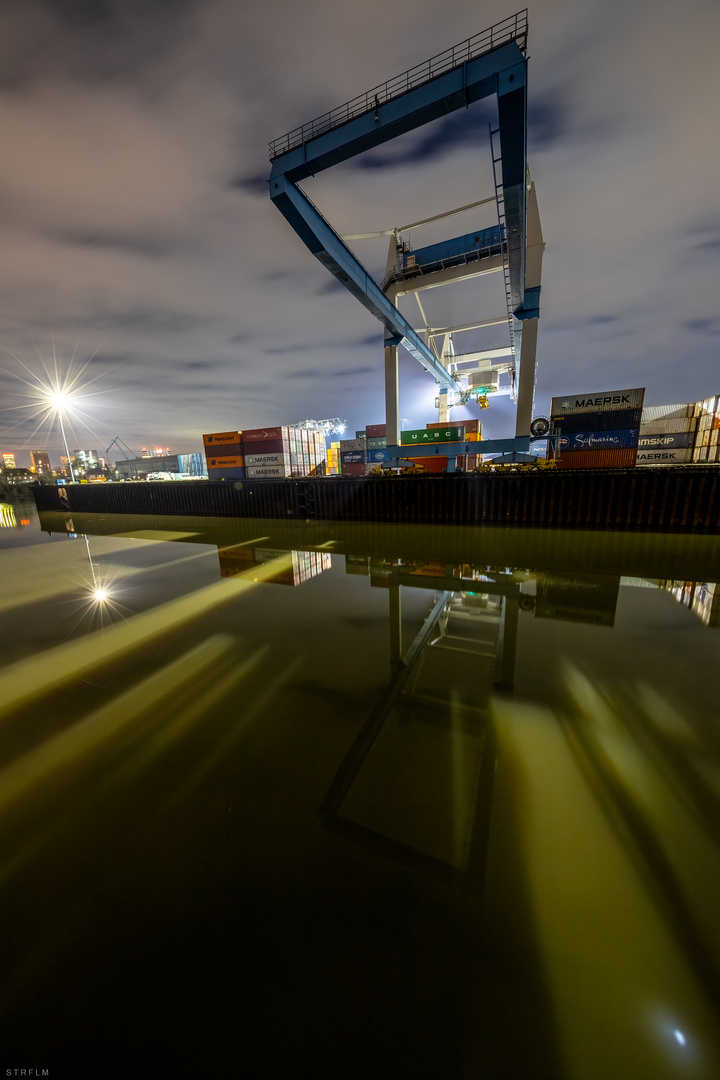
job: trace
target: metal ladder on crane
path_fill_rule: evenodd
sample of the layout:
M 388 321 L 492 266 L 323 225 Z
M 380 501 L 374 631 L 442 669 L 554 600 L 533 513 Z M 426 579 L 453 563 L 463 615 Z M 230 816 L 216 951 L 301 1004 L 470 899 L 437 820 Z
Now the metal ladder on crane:
M 502 182 L 501 167 L 502 156 L 500 150 L 496 150 L 496 140 L 500 133 L 499 127 L 494 129 L 490 123 L 489 131 L 494 187 L 498 221 L 501 237 L 501 246 L 503 261 L 503 274 L 505 286 L 508 322 L 511 346 L 513 350 L 513 357 L 516 362 L 516 348 L 515 333 L 510 284 L 508 240 L 507 236 L 503 186 Z M 515 367 L 513 367 L 512 376 L 512 382 L 513 390 L 512 397 L 515 401 Z

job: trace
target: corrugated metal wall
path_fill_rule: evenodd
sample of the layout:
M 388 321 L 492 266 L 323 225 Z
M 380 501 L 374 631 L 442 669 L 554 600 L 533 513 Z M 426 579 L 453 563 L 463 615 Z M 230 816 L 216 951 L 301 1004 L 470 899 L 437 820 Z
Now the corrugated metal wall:
M 459 524 L 492 523 L 594 527 L 720 531 L 720 469 L 684 465 L 676 469 L 647 467 L 641 470 L 605 470 L 498 476 L 461 474 L 445 477 L 413 477 L 306 479 L 244 482 L 235 484 L 206 482 L 69 485 L 64 488 L 38 487 L 34 491 L 38 509 L 99 513 L 123 513 L 383 521 Z M 60 500 L 60 490 L 67 494 L 67 502 Z

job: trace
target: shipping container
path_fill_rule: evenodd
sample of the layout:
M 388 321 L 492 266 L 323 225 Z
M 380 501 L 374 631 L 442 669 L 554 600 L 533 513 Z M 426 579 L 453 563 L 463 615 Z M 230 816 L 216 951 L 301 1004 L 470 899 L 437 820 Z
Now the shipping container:
M 640 435 L 649 435 L 666 434 L 686 432 L 694 432 L 698 425 L 698 420 L 693 418 L 667 419 L 663 418 L 659 420 L 640 424 Z
M 354 464 L 364 464 L 366 459 L 364 450 L 343 450 L 341 453 L 341 461 L 343 468 L 347 465 Z
M 695 432 L 666 433 L 658 434 L 643 434 L 641 430 L 638 445 L 639 449 L 671 449 L 676 450 L 681 449 L 692 448 L 695 442 Z
M 661 464 L 678 464 L 691 462 L 693 458 L 693 451 L 690 447 L 685 449 L 660 449 L 638 450 L 636 465 Z
M 257 479 L 264 478 L 268 479 L 277 478 L 283 478 L 290 475 L 290 466 L 280 465 L 275 466 L 255 466 L 247 468 L 247 475 L 248 479 Z
M 581 412 L 552 418 L 553 430 L 565 434 L 569 432 L 584 431 L 626 430 L 640 427 L 642 409 L 636 409 L 599 412 Z
M 257 441 L 248 443 L 243 443 L 243 451 L 246 456 L 257 453 L 290 453 L 290 442 L 287 440 L 278 439 L 276 440 L 271 440 L 261 443 Z
M 563 452 L 558 461 L 558 468 L 565 469 L 610 468 L 629 468 L 635 466 L 637 449 L 624 449 L 610 450 L 598 450 Z
M 457 464 L 460 469 L 468 472 L 475 468 L 478 460 L 478 455 L 457 455 Z
M 564 416 L 580 412 L 596 412 L 613 411 L 642 408 L 644 396 L 644 387 L 631 389 L 608 391 L 600 393 L 573 395 L 553 398 L 551 402 L 551 417 Z
M 379 448 L 375 449 L 368 449 L 366 456 L 367 461 L 371 465 L 382 463 L 388 460 L 387 453 L 387 449 L 383 448 Z
M 372 438 L 367 438 L 367 450 L 380 449 L 386 447 L 387 441 L 385 437 L 376 437 Z
M 436 429 L 418 429 L 401 432 L 401 446 L 426 445 L 435 442 L 459 442 L 464 440 L 464 428 L 455 426 L 450 426 Z
M 242 455 L 237 455 L 231 456 L 223 454 L 217 456 L 207 455 L 207 463 L 208 469 L 229 468 L 234 468 L 243 467 L 245 463 Z
M 365 462 L 355 464 L 351 463 L 347 464 L 343 463 L 341 467 L 343 476 L 364 476 L 367 471 L 367 466 Z
M 685 419 L 694 417 L 696 407 L 694 403 L 682 404 L 651 406 L 645 406 L 642 410 L 642 423 L 644 424 L 653 422 L 664 418 L 671 419 Z
M 234 468 L 208 468 L 208 479 L 211 481 L 229 481 L 242 480 L 246 478 L 246 471 L 244 467 L 236 467 Z
M 204 446 L 214 447 L 219 446 L 224 448 L 229 445 L 239 445 L 242 441 L 242 432 L 238 431 L 229 431 L 227 432 L 222 432 L 206 434 L 202 435 Z
M 273 452 L 275 453 L 251 454 L 245 456 L 245 466 L 250 466 L 269 465 L 267 466 L 296 464 L 296 462 L 292 462 L 293 455 L 287 453 L 283 453 Z
M 370 425 L 366 426 L 365 431 L 366 438 L 368 439 L 380 437 L 386 437 L 387 431 L 386 424 L 380 424 L 376 425 Z
M 501 226 L 497 225 L 468 234 L 403 253 L 403 270 L 405 274 L 417 270 L 427 273 L 501 254 L 503 233 Z
M 341 440 L 338 448 L 342 451 L 364 451 L 366 447 L 366 439 L 355 439 Z
M 365 428 L 355 432 L 355 439 L 359 439 L 362 440 L 366 438 L 366 432 Z
M 564 434 L 553 440 L 554 448 L 563 455 L 567 452 L 574 452 L 600 450 L 617 450 L 632 449 L 638 445 L 638 428 L 628 430 L 590 431 L 581 431 Z
M 408 459 L 415 465 L 423 466 L 428 472 L 435 473 L 442 473 L 448 468 L 448 456 L 438 455 L 423 457 L 413 457 Z
M 292 429 L 286 426 L 276 426 L 264 428 L 244 430 L 242 436 L 242 440 L 244 444 L 249 443 L 288 440 Z

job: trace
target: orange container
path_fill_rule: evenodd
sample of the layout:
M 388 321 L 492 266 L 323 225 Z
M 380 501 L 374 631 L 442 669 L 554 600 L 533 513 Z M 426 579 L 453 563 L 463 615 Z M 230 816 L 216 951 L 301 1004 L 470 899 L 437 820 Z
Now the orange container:
M 442 456 L 439 455 L 430 457 L 415 457 L 408 459 L 415 464 L 424 466 L 429 472 L 436 473 L 442 473 L 447 467 L 448 460 L 447 456 Z
M 636 463 L 637 451 L 634 447 L 633 449 L 610 450 L 595 450 L 563 452 L 558 459 L 558 467 L 562 469 L 624 468 L 634 467 Z
M 217 433 L 203 434 L 203 440 L 204 446 L 213 448 L 217 447 L 221 449 L 226 446 L 240 444 L 242 441 L 242 432 L 238 431 L 230 431 Z
M 209 452 L 206 456 L 208 469 L 226 469 L 244 467 L 244 456 L 212 456 Z

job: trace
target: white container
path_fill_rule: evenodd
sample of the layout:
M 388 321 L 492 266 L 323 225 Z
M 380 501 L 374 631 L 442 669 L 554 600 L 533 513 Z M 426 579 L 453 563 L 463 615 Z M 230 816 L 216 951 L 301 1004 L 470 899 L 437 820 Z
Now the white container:
M 640 435 L 670 434 L 674 433 L 695 431 L 697 426 L 697 420 L 693 418 L 670 419 L 662 418 L 649 423 L 643 422 L 640 428 Z
M 254 454 L 245 456 L 245 466 L 276 466 L 281 465 L 287 467 L 290 463 L 289 454 L 279 453 L 274 453 L 270 454 Z
M 689 404 L 662 405 L 656 406 L 647 406 L 642 409 L 641 424 L 647 424 L 665 418 L 671 420 L 691 418 L 694 416 L 695 404 Z
M 643 407 L 644 388 L 633 389 L 609 391 L 601 393 L 574 395 L 552 398 L 551 403 L 551 417 L 562 416 L 576 413 L 625 410 Z
M 250 479 L 275 478 L 283 478 L 290 475 L 290 466 L 280 465 L 275 466 L 255 466 L 246 468 L 246 476 Z
M 671 450 L 666 449 L 662 450 L 639 450 L 637 456 L 636 465 L 678 464 L 687 463 L 693 461 L 693 449 L 687 449 Z

